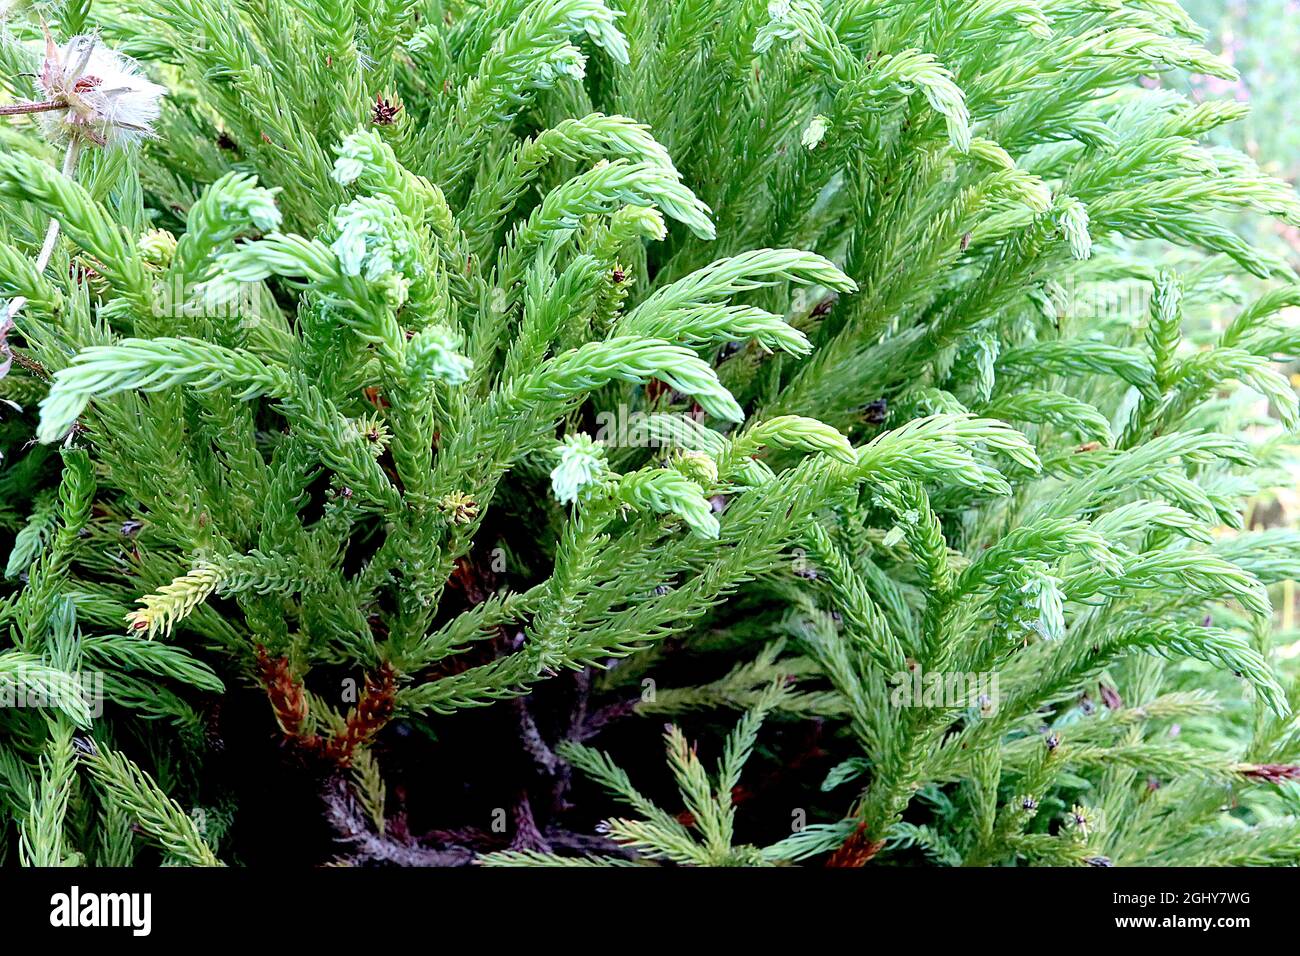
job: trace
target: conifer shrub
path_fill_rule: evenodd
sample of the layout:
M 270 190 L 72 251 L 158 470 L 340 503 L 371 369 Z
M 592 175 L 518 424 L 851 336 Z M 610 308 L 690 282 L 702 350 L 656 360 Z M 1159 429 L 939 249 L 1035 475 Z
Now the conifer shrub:
M 1226 226 L 1228 212 L 1300 225 L 1300 198 L 1243 154 L 1204 139 L 1245 112 L 1238 101 L 1193 100 L 1141 80 L 1171 72 L 1232 78 L 1175 0 L 101 0 L 16 9 L 0 42 L 0 293 L 6 305 L 0 523 L 11 535 L 0 616 L 9 640 L 0 654 L 0 816 L 6 857 L 25 864 L 338 862 L 421 865 L 1281 864 L 1299 859 L 1297 691 L 1272 606 L 1300 571 L 1300 534 L 1247 528 L 1249 502 L 1279 481 L 1300 411 L 1277 361 L 1299 355 L 1294 269 Z

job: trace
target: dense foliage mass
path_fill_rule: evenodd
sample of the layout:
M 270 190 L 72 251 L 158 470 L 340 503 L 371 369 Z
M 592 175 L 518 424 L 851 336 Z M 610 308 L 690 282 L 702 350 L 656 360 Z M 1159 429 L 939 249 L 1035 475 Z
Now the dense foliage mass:
M 0 297 L 7 298 L 0 520 L 12 534 L 0 609 L 8 640 L 0 654 L 0 851 L 23 864 L 338 862 L 406 864 L 1277 864 L 1300 860 L 1298 699 L 1272 606 L 1300 571 L 1300 534 L 1248 529 L 1247 510 L 1285 464 L 1298 398 L 1276 362 L 1300 354 L 1293 268 L 1234 229 L 1231 212 L 1300 226 L 1300 198 L 1243 154 L 1206 138 L 1247 111 L 1238 99 L 1190 99 L 1146 80 L 1162 74 L 1234 78 L 1175 0 L 71 0 L 16 6 L 0 43 Z

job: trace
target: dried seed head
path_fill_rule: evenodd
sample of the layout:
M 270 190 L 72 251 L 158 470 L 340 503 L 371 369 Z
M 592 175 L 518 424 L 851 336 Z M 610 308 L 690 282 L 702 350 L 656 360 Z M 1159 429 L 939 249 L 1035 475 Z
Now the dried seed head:
M 402 108 L 401 103 L 394 103 L 384 98 L 382 95 L 377 95 L 375 104 L 372 106 L 371 119 L 374 125 L 386 126 L 395 124 L 397 114 Z
M 36 82 L 47 101 L 61 104 L 61 108 L 39 114 L 39 120 L 49 137 L 59 140 L 85 139 L 102 146 L 122 146 L 153 135 L 153 125 L 161 111 L 160 101 L 167 89 L 148 80 L 131 60 L 104 46 L 97 36 L 82 35 L 71 38 L 61 49 L 47 32 L 45 57 Z

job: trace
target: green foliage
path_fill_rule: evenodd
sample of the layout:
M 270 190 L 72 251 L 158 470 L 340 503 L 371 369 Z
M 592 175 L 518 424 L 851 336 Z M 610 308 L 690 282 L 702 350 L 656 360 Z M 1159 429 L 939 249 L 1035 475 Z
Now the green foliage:
M 639 817 L 609 819 L 593 843 L 547 838 L 524 795 L 509 849 L 468 843 L 493 865 L 644 858 L 690 865 L 895 862 L 1199 864 L 1296 862 L 1297 684 L 1279 663 L 1271 602 L 1298 570 L 1294 535 L 1244 530 L 1247 503 L 1285 461 L 1298 398 L 1274 362 L 1300 354 L 1288 308 L 1300 300 L 1293 269 L 1225 224 L 1225 212 L 1300 224 L 1300 197 L 1242 153 L 1201 142 L 1242 110 L 1140 87 L 1138 79 L 1175 70 L 1232 78 L 1176 3 L 947 0 L 432 0 L 355 4 L 348 0 L 116 0 L 68 10 L 61 40 L 84 23 L 169 88 L 154 137 L 135 147 L 50 143 L 23 117 L 0 130 L 0 291 L 18 301 L 1 395 L 36 413 L 0 423 L 0 522 L 15 535 L 6 568 L 0 679 L 47 691 L 42 706 L 0 709 L 0 805 L 6 836 L 26 863 L 237 860 L 240 813 L 226 827 L 205 694 L 280 733 L 321 786 L 327 817 L 361 860 L 458 862 L 474 856 L 445 831 L 426 848 L 385 830 L 387 741 L 399 728 L 430 746 L 477 707 L 518 714 L 519 748 L 542 767 L 559 818 L 571 766 L 594 778 Z M 745 710 L 711 776 L 677 727 L 668 732 L 669 764 L 690 824 L 637 791 L 577 718 L 567 732 L 531 716 L 556 686 L 616 702 L 623 682 L 652 675 L 670 642 L 697 668 L 621 714 Z M 837 765 L 801 780 L 810 820 L 776 839 L 739 839 L 734 792 L 766 716 L 769 725 L 817 718 L 831 726 Z M 20 98 L 42 51 L 37 23 L 15 20 L 0 43 L 1 85 Z M 1264 280 L 1268 291 L 1208 337 L 1194 317 L 1225 307 L 1226 274 Z M 102 716 L 78 690 L 77 674 L 100 676 Z M 1151 264 L 1151 246 L 1181 250 L 1173 268 Z M 62 232 L 45 263 L 38 255 L 52 217 Z M 363 675 L 357 696 L 338 695 L 339 674 Z

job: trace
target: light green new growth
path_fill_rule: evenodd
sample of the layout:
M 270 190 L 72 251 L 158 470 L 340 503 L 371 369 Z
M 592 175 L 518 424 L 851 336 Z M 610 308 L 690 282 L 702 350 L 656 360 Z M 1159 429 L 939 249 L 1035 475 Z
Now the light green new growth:
M 0 296 L 26 299 L 5 339 L 15 358 L 0 396 L 35 413 L 0 419 L 0 525 L 12 538 L 0 600 L 0 681 L 47 694 L 37 708 L 0 707 L 0 840 L 24 863 L 238 863 L 222 813 L 239 802 L 204 772 L 214 748 L 209 694 L 231 708 L 264 694 L 256 719 L 344 782 L 323 811 L 356 861 L 572 865 L 645 859 L 687 865 L 907 862 L 977 865 L 1296 863 L 1300 829 L 1286 781 L 1300 778 L 1297 682 L 1273 619 L 1300 573 L 1296 534 L 1253 530 L 1254 502 L 1278 481 L 1300 406 L 1280 363 L 1300 357 L 1300 281 L 1289 265 L 1234 230 L 1237 215 L 1300 225 L 1292 187 L 1205 137 L 1246 109 L 1173 93 L 1176 71 L 1233 77 L 1177 3 L 1037 0 L 438 0 L 369 4 L 323 0 L 104 0 L 80 18 L 169 89 L 154 137 L 128 152 L 87 143 L 72 177 L 29 119 L 6 116 L 0 165 Z M 397 721 L 430 766 L 442 758 L 443 726 L 490 707 L 528 758 L 512 848 L 404 844 L 382 827 L 392 774 L 384 731 Z M 528 708 L 555 687 L 640 715 L 744 711 L 710 772 L 677 726 L 667 733 L 669 765 L 691 823 L 649 801 L 589 739 L 601 728 L 533 720 Z M 790 761 L 814 816 L 761 847 L 737 840 L 734 792 L 761 723 L 821 719 L 837 763 L 826 778 Z M 561 828 L 571 766 L 636 814 L 607 820 L 597 842 L 550 849 L 521 822 L 536 810 Z M 43 49 L 38 22 L 16 18 L 0 42 L 0 99 L 27 98 Z M 639 704 L 620 695 L 643 675 L 680 683 Z M 99 715 L 74 682 L 83 671 L 104 677 Z M 62 229 L 48 264 L 37 260 L 51 216 Z M 666 643 L 689 665 L 656 671 Z M 437 765 L 439 787 L 477 776 Z M 483 831 L 479 818 L 435 831 Z M 341 701 L 339 674 L 363 690 Z

